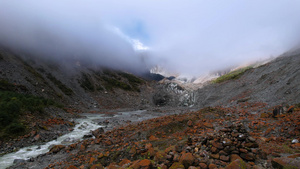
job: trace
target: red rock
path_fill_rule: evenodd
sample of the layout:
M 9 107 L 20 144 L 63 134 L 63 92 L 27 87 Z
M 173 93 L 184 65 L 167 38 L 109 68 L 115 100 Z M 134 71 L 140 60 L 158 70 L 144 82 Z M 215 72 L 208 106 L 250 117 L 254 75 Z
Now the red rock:
M 204 125 L 204 126 L 209 128 L 213 128 L 213 124 L 211 123 L 206 122 L 202 124 Z
M 193 164 L 195 159 L 195 157 L 190 153 L 185 153 L 181 156 L 180 160 L 180 164 L 181 163 L 187 168 Z
M 165 164 L 161 164 L 157 166 L 159 167 L 157 168 L 164 169 L 168 169 L 168 168 Z
M 100 164 L 96 164 L 94 165 L 89 169 L 104 169 L 104 167 Z
M 300 143 L 294 143 L 296 144 L 292 144 L 291 147 L 295 149 L 296 149 L 300 148 Z
M 78 169 L 76 166 L 72 165 L 68 167 L 66 168 L 68 169 Z
M 218 153 L 218 149 L 216 147 L 212 147 L 211 150 L 211 152 L 215 154 L 216 153 Z
M 222 145 L 223 144 L 216 141 L 213 141 L 212 144 L 213 146 L 219 149 L 224 149 L 224 146 Z
M 49 152 L 52 153 L 57 153 L 64 148 L 66 147 L 63 145 L 56 145 L 52 147 Z
M 90 164 L 92 164 L 96 159 L 93 157 L 91 157 L 89 163 Z
M 176 163 L 173 163 L 171 167 L 168 169 L 185 169 L 184 165 L 179 162 L 174 162 Z
M 200 168 L 203 169 L 207 169 L 209 167 L 204 163 L 199 163 Z
M 131 166 L 130 164 L 130 168 L 135 169 L 139 169 L 140 168 L 139 164 L 140 160 L 137 160 L 133 162 Z
M 288 158 L 285 157 L 281 158 L 276 158 L 272 159 L 272 161 L 271 162 L 273 167 L 276 168 L 281 168 L 279 169 L 286 168 L 300 168 L 300 161 L 292 158 Z
M 236 159 L 236 160 L 232 162 L 227 166 L 226 165 L 225 169 L 247 169 L 247 165 L 246 164 L 243 160 L 239 159 Z
M 119 169 L 121 167 L 115 164 L 116 163 L 112 163 L 108 166 L 104 168 L 107 169 Z
M 80 151 L 84 151 L 85 150 L 85 146 L 82 144 L 81 143 L 80 150 Z
M 162 152 L 156 152 L 155 157 L 154 155 L 154 160 L 157 162 L 162 162 L 166 160 L 166 154 Z
M 235 154 L 231 154 L 230 157 L 230 162 L 232 162 L 238 159 L 242 160 L 242 159 L 239 155 Z
M 239 151 L 242 153 L 246 153 L 249 152 L 245 149 L 240 148 Z
M 218 169 L 218 167 L 214 164 L 209 164 L 208 168 L 211 169 Z
M 252 153 L 241 153 L 240 156 L 241 157 L 246 160 L 249 161 L 253 161 L 254 159 L 254 154 Z
M 220 155 L 219 157 L 219 154 L 210 154 L 210 157 L 214 159 L 219 159 Z
M 38 141 L 40 139 L 40 135 L 39 134 L 35 136 L 34 139 L 36 141 Z
M 193 123 L 190 119 L 187 124 L 190 128 L 191 127 L 193 126 Z
M 127 159 L 124 159 L 117 165 L 122 166 L 126 164 L 131 163 L 131 161 Z
M 145 146 L 145 149 L 148 149 L 153 147 L 151 143 L 147 143 Z
M 141 160 L 138 164 L 142 169 L 150 169 L 152 165 L 151 161 L 147 159 L 143 159 L 145 160 Z
M 187 169 L 198 169 L 194 166 L 191 166 Z
M 227 162 L 229 162 L 230 157 L 229 156 L 221 155 L 220 158 L 220 160 Z
M 149 138 L 149 141 L 154 141 L 159 139 L 154 136 L 152 134 Z
M 300 154 L 295 154 L 288 156 L 288 158 L 295 158 L 300 157 Z

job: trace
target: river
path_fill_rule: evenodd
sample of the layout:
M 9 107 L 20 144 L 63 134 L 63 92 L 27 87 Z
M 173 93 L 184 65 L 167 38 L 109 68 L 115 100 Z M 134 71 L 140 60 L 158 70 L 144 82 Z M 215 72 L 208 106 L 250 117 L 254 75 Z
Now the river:
M 10 166 L 12 166 L 15 159 L 22 160 L 28 160 L 37 156 L 48 152 L 50 147 L 54 145 L 69 145 L 75 142 L 82 140 L 84 135 L 89 134 L 91 130 L 95 130 L 101 127 L 105 127 L 110 126 L 98 122 L 108 119 L 112 121 L 124 121 L 117 124 L 123 124 L 130 119 L 131 122 L 140 121 L 151 118 L 157 117 L 162 115 L 161 113 L 153 112 L 149 112 L 145 110 L 138 110 L 136 111 L 120 112 L 110 116 L 107 116 L 103 114 L 83 114 L 83 117 L 75 120 L 77 124 L 76 124 L 74 128 L 71 132 L 61 136 L 56 139 L 43 144 L 44 145 L 35 145 L 27 147 L 22 148 L 15 152 L 6 154 L 0 157 L 0 169 L 4 169 Z

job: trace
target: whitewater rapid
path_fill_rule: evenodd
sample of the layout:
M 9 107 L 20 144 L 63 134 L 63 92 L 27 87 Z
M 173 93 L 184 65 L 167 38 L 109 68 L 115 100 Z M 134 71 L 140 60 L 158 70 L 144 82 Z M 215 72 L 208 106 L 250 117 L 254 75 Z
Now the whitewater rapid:
M 31 158 L 37 157 L 38 155 L 46 153 L 49 151 L 49 147 L 55 145 L 69 145 L 80 140 L 82 140 L 82 137 L 87 134 L 92 130 L 96 130 L 100 127 L 104 127 L 105 126 L 98 125 L 94 120 L 103 118 L 102 115 L 98 114 L 85 114 L 86 118 L 77 119 L 76 122 L 78 123 L 74 128 L 74 130 L 69 133 L 59 137 L 56 139 L 39 146 L 37 145 L 26 147 L 20 149 L 16 152 L 10 153 L 0 157 L 0 169 L 4 169 L 12 165 L 15 159 L 29 160 Z

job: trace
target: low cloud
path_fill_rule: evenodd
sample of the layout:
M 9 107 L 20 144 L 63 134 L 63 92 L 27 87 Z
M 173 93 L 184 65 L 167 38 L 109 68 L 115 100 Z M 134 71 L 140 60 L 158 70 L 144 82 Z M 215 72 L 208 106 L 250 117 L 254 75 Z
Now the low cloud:
M 155 1 L 151 0 L 140 1 L 134 0 L 119 1 L 115 0 L 107 1 L 95 1 L 89 0 L 85 1 L 73 0 L 52 1 L 48 0 L 43 1 L 35 0 L 20 1 L 14 0 L 0 1 L 0 43 L 15 48 L 36 53 L 41 56 L 58 59 L 67 58 L 76 58 L 89 60 L 102 66 L 108 66 L 113 68 L 128 69 L 136 71 L 143 70 L 157 64 L 161 65 L 171 71 L 187 74 L 196 75 L 229 67 L 233 65 L 237 65 L 278 55 L 293 47 L 299 41 L 300 13 L 298 9 L 300 2 L 291 0 L 283 1 L 240 1 L 236 0 L 224 1 L 206 1 L 192 0 L 187 2 L 176 0 Z M 134 45 L 149 50 L 143 53 L 135 51 Z

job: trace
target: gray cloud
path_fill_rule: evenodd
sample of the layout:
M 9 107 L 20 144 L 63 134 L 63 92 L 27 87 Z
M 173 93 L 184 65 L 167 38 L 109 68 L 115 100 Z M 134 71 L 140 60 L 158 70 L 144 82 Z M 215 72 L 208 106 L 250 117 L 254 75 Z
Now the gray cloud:
M 279 1 L 268 0 L 264 1 L 240 1 L 236 0 L 224 1 L 207 1 L 193 0 L 189 1 L 171 0 L 158 1 L 154 0 L 146 0 L 142 1 L 134 0 L 119 1 L 115 0 L 105 1 L 94 1 L 90 0 L 84 1 L 75 0 L 49 1 L 30 0 L 24 1 L 8 0 L 0 2 L 0 42 L 28 50 L 37 51 L 48 57 L 77 57 L 89 59 L 103 65 L 124 68 L 129 67 L 137 70 L 145 68 L 145 62 L 149 65 L 160 64 L 172 71 L 196 75 L 224 68 L 229 66 L 266 58 L 272 55 L 278 55 L 294 46 L 299 40 L 300 2 L 291 0 Z M 117 28 L 126 35 L 133 38 L 138 38 L 149 46 L 148 58 L 142 60 L 139 54 L 134 51 L 130 42 L 120 34 L 116 33 L 115 28 Z M 142 24 L 143 34 L 133 26 L 137 22 Z

